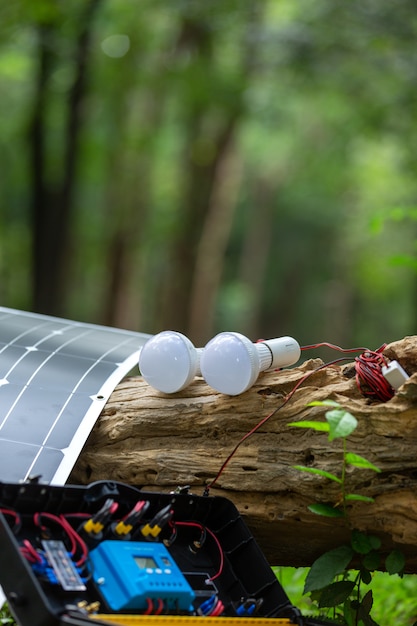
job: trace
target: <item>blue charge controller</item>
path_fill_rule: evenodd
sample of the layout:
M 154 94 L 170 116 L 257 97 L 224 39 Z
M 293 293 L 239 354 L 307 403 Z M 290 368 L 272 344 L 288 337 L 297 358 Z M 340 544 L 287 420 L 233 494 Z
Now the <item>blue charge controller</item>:
M 105 540 L 90 552 L 93 579 L 98 590 L 109 607 L 114 611 L 121 611 L 129 609 L 146 609 L 149 601 L 162 601 L 166 610 L 177 610 L 191 612 L 193 608 L 194 592 L 166 548 L 162 543 L 142 542 L 131 542 L 112 540 Z

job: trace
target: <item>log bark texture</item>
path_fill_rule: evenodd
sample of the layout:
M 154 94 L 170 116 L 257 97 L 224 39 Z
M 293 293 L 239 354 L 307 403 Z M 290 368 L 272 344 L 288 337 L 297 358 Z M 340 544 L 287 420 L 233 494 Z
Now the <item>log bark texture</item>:
M 324 408 L 307 406 L 311 401 L 330 399 L 337 401 L 358 419 L 359 426 L 346 442 L 348 450 L 365 457 L 380 468 L 381 473 L 350 467 L 347 478 L 349 491 L 375 498 L 373 503 L 352 502 L 348 518 L 350 527 L 378 534 L 386 551 L 395 547 L 407 554 L 407 572 L 417 572 L 417 372 L 417 335 L 388 345 L 383 353 L 389 358 L 398 360 L 411 377 L 387 403 L 372 402 L 363 396 L 356 385 L 353 362 L 343 366 L 333 365 L 314 372 L 302 383 L 289 401 L 254 434 L 240 446 L 210 491 L 210 496 L 220 495 L 233 500 L 272 565 L 307 566 L 323 552 L 349 540 L 350 531 L 344 520 L 322 517 L 312 514 L 307 507 L 314 502 L 336 502 L 339 497 L 337 484 L 319 476 L 298 471 L 293 465 L 306 465 L 340 475 L 342 454 L 341 439 L 329 443 L 327 434 L 287 426 L 289 422 L 304 419 L 324 419 Z M 237 397 L 225 396 L 214 391 L 198 378 L 184 391 L 169 396 L 150 388 L 140 376 L 126 379 L 113 392 L 89 438 L 70 477 L 70 482 L 83 484 L 102 479 L 121 481 L 140 486 L 146 490 L 169 491 L 188 484 L 192 493 L 202 495 L 206 484 L 213 480 L 225 460 L 242 437 L 262 419 L 282 404 L 286 396 L 305 375 L 322 364 L 321 359 L 312 359 L 293 369 L 264 373 L 250 390 Z

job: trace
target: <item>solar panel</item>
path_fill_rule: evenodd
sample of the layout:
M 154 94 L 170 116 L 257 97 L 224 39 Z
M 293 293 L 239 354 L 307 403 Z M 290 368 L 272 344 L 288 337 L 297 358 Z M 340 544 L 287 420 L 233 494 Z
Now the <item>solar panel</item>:
M 117 384 L 137 365 L 140 348 L 151 335 L 79 322 L 0 307 L 0 482 L 21 482 L 38 475 L 43 482 L 64 485 L 104 405 Z

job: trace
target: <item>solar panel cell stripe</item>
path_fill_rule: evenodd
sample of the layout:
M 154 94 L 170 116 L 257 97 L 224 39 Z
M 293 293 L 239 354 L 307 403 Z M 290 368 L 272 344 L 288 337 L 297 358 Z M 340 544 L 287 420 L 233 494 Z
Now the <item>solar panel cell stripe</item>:
M 27 380 L 26 386 L 22 390 L 16 399 L 14 404 L 10 408 L 0 425 L 0 430 L 5 424 L 9 418 L 13 410 L 19 401 L 23 394 L 26 388 L 32 381 L 38 373 L 42 367 L 44 367 L 56 353 L 56 351 L 51 353 L 39 353 L 42 360 L 38 367 L 34 370 Z M 32 348 L 27 348 L 25 353 L 16 361 L 15 365 L 10 368 L 8 373 L 5 377 L 7 381 L 7 375 L 11 373 L 15 367 L 19 365 L 23 360 L 26 357 L 32 352 Z M 72 338 L 67 341 L 63 346 L 75 340 Z M 87 334 L 88 330 L 87 332 L 82 334 Z M 42 342 L 40 341 L 38 344 Z
M 47 444 L 48 439 L 57 423 L 61 417 L 67 406 L 71 398 L 80 386 L 83 381 L 94 369 L 101 360 L 105 359 L 106 356 L 113 351 L 113 347 L 107 351 L 107 352 L 103 354 L 102 359 L 93 363 L 80 377 L 76 385 L 72 389 L 65 403 L 62 408 L 57 415 L 56 418 L 42 444 L 43 446 Z M 101 398 L 97 398 L 97 395 L 93 396 L 92 399 L 98 399 L 102 401 L 104 397 L 100 394 Z M 128 343 L 129 341 L 127 338 L 123 343 Z
M 2 335 L 3 340 L 8 340 L 8 335 L 12 337 L 5 345 L 12 345 L 19 342 L 25 337 L 31 335 L 38 330 L 46 326 L 47 324 L 43 323 L 31 328 L 27 329 L 18 334 L 19 335 L 14 336 L 14 327 L 9 328 L 9 333 L 5 334 L 3 330 Z M 2 322 L 3 329 L 5 328 L 4 322 L 7 317 L 7 321 L 13 317 L 9 315 L 10 316 L 2 316 L 0 319 L 0 325 Z

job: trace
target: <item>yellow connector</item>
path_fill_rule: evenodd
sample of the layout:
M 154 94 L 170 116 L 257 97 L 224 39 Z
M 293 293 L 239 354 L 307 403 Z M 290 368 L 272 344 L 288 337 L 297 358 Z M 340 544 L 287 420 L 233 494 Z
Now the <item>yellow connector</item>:
M 114 527 L 114 532 L 119 535 L 126 535 L 132 530 L 133 526 L 129 524 L 125 524 L 122 520 Z
M 99 534 L 105 526 L 102 523 L 98 522 L 94 522 L 92 518 L 91 518 L 84 524 L 83 528 L 86 532 L 90 534 L 90 533 Z
M 157 524 L 151 527 L 148 523 L 141 528 L 141 532 L 144 537 L 146 537 L 150 534 L 154 538 L 158 536 L 162 529 Z

